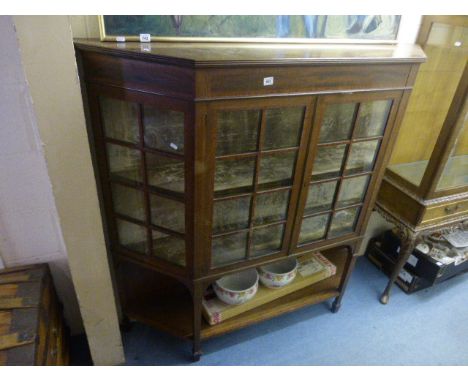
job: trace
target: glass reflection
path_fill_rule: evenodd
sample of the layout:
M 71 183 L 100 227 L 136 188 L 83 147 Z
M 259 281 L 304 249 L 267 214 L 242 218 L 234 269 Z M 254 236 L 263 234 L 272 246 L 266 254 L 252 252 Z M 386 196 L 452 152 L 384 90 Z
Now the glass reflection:
M 143 113 L 144 127 L 144 140 L 146 146 L 164 151 L 183 153 L 184 151 L 184 113 L 179 111 L 159 109 L 145 105 Z
M 356 108 L 356 103 L 348 103 L 346 104 L 331 104 L 326 107 L 325 115 L 324 115 L 320 132 L 319 142 L 322 143 L 345 140 L 350 139 L 352 131 L 353 121 Z
M 216 151 L 217 156 L 247 152 L 252 152 L 257 151 L 257 146 L 260 116 L 260 110 L 237 110 L 235 111 L 222 111 L 217 114 L 218 118 L 217 128 Z

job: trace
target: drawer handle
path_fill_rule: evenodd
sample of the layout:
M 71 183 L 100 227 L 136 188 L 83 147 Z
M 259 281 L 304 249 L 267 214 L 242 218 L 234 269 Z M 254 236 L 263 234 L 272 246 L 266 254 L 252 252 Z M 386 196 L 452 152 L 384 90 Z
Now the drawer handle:
M 449 214 L 456 212 L 458 210 L 459 206 L 458 204 L 457 204 L 453 206 L 449 206 L 445 207 L 445 211 L 448 215 Z

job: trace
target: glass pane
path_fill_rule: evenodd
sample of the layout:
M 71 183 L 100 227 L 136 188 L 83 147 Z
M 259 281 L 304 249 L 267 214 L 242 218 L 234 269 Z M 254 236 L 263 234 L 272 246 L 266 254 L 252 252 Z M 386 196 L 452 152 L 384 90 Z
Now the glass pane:
M 120 245 L 130 250 L 142 253 L 144 254 L 147 253 L 147 228 L 133 223 L 131 223 L 117 218 L 117 228 L 119 240 Z
M 184 163 L 182 160 L 178 160 L 150 153 L 146 153 L 146 160 L 148 176 L 148 182 L 150 186 L 152 186 L 167 190 L 183 193 L 185 189 Z
M 144 125 L 144 140 L 146 146 L 166 151 L 184 153 L 184 113 L 179 111 L 159 109 L 145 105 L 143 113 Z
M 151 212 L 151 216 L 152 224 L 175 231 L 182 233 L 185 233 L 185 207 L 184 203 L 163 197 L 154 194 L 150 194 Z
M 251 201 L 251 196 L 218 201 L 214 201 L 213 220 L 213 233 L 215 234 L 228 231 L 233 231 L 248 228 L 249 222 L 249 217 Z
M 321 128 L 319 142 L 322 143 L 336 141 L 346 140 L 350 138 L 352 132 L 352 128 L 356 105 L 355 103 L 348 103 L 346 104 L 331 104 L 326 107 L 325 115 L 324 115 Z
M 370 177 L 369 175 L 365 176 L 362 176 L 345 179 L 343 180 L 338 198 L 336 207 L 339 208 L 359 203 L 361 203 L 364 197 Z
M 104 128 L 104 133 L 106 137 L 134 143 L 139 142 L 138 110 L 138 105 L 135 103 L 104 97 L 100 97 L 101 114 Z
M 300 233 L 299 238 L 299 244 L 304 244 L 310 242 L 319 240 L 325 237 L 327 227 L 330 216 L 329 214 L 324 214 L 326 215 L 321 215 L 304 218 L 302 221 Z
M 224 160 L 216 160 L 215 180 L 214 181 L 215 192 L 225 191 L 229 190 L 234 193 L 239 192 L 251 191 L 253 187 L 253 181 L 256 157 L 251 158 Z
M 144 195 L 142 191 L 132 188 L 113 183 L 111 184 L 112 194 L 112 199 L 115 212 L 142 221 L 146 220 L 145 216 L 144 201 Z
M 286 220 L 287 216 L 287 211 L 289 203 L 290 191 L 285 189 L 284 191 L 264 193 L 262 194 L 258 194 L 256 200 L 255 212 L 254 225 L 260 225 L 270 223 L 276 221 L 282 220 Z
M 468 186 L 468 108 L 468 100 L 465 100 L 464 107 L 458 118 L 456 128 L 460 128 L 460 125 L 462 125 L 456 141 L 453 147 L 438 184 L 436 190 L 446 189 L 463 186 Z
M 277 153 L 279 154 L 262 155 L 260 162 L 260 168 L 258 180 L 258 185 L 263 185 L 262 188 L 267 188 L 291 185 L 293 180 L 295 161 L 296 161 L 297 151 L 291 151 L 293 152 Z
M 125 180 L 129 180 L 138 182 L 142 182 L 143 178 L 141 166 L 141 151 L 122 146 L 113 144 L 107 144 L 107 153 L 110 173 L 117 178 L 121 178 Z
M 355 222 L 356 222 L 360 208 L 356 207 L 350 209 L 342 210 L 335 212 L 330 229 L 328 237 L 331 238 L 345 235 L 350 233 L 354 231 Z
M 361 104 L 358 118 L 356 126 L 355 137 L 360 138 L 375 136 L 381 136 L 383 135 L 392 102 L 391 100 L 381 100 L 377 101 L 367 102 Z
M 251 257 L 256 257 L 268 255 L 272 253 L 277 252 L 281 249 L 283 239 L 284 231 L 284 224 L 280 224 L 263 228 L 254 229 L 253 234 Z
M 266 125 L 265 136 L 262 149 L 265 150 L 299 146 L 305 107 L 291 107 L 289 108 L 282 108 L 266 110 Z
M 217 156 L 223 155 L 257 151 L 258 134 L 260 118 L 260 110 L 238 110 L 236 111 L 223 111 L 218 113 L 216 152 Z
M 212 265 L 216 267 L 236 262 L 242 260 L 246 257 L 247 237 L 247 232 L 240 233 L 213 238 L 212 241 Z
M 345 174 L 352 174 L 362 172 L 371 171 L 374 166 L 374 162 L 379 144 L 379 140 L 370 141 L 355 143 L 352 144 L 350 153 L 345 172 Z
M 312 181 L 318 180 L 340 176 L 341 172 L 342 165 L 344 158 L 345 150 L 347 145 L 338 145 L 336 146 L 330 146 L 318 147 L 317 153 L 314 162 L 312 173 Z
M 185 266 L 185 242 L 183 239 L 169 235 L 156 231 L 152 231 L 153 249 L 153 255 L 160 258 L 170 262 L 178 265 Z
M 332 208 L 333 201 L 337 184 L 337 181 L 331 181 L 333 182 L 328 182 L 310 185 L 308 192 L 307 199 L 304 211 L 304 215 L 306 215 L 328 210 Z
M 421 64 L 416 80 L 398 136 L 389 166 L 391 170 L 416 186 L 420 184 L 452 102 L 458 85 L 462 77 L 468 57 L 468 28 L 440 23 L 433 23 L 426 43 L 423 47 L 424 51 L 428 58 L 426 63 Z

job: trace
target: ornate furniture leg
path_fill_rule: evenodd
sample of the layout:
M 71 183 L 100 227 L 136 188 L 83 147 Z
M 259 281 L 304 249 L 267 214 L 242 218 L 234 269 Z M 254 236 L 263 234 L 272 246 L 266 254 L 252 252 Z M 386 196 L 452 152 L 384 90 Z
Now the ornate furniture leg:
M 202 307 L 203 285 L 201 282 L 195 282 L 193 286 L 193 290 L 192 294 L 193 300 L 193 337 L 192 342 L 193 346 L 192 351 L 192 357 L 194 362 L 199 361 L 202 354 L 201 347 L 201 340 L 200 336 L 201 332 Z
M 347 247 L 348 251 L 348 257 L 347 262 L 345 268 L 345 274 L 340 284 L 339 289 L 339 294 L 333 302 L 331 309 L 332 313 L 337 313 L 341 306 L 341 301 L 345 291 L 351 274 L 355 264 L 356 258 L 353 252 L 355 252 L 349 247 Z
M 409 257 L 413 251 L 418 234 L 414 233 L 407 229 L 400 229 L 400 234 L 401 242 L 400 251 L 397 262 L 395 265 L 386 288 L 380 298 L 380 302 L 383 304 L 387 304 L 389 300 L 390 291 L 401 270 L 407 261 Z

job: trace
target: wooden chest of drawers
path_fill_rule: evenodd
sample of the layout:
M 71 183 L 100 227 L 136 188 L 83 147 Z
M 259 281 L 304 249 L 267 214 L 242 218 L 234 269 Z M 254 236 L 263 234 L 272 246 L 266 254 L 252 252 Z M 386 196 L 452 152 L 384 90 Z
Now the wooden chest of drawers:
M 62 316 L 61 311 L 47 264 L 34 265 L 0 270 L 0 365 L 67 365 L 69 362 L 67 332 Z

